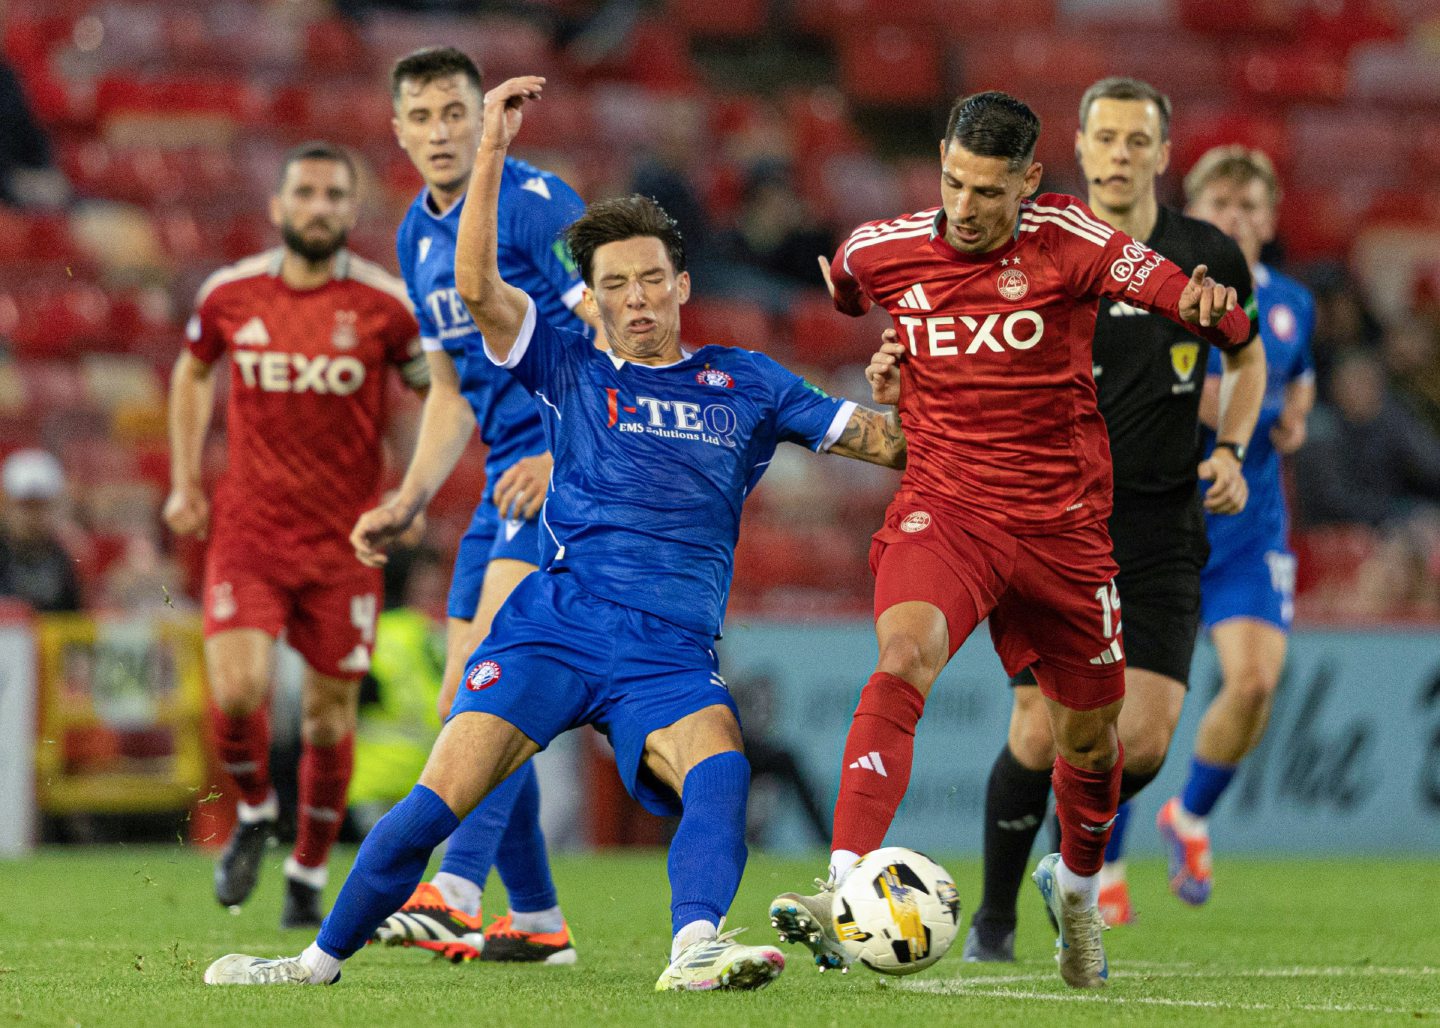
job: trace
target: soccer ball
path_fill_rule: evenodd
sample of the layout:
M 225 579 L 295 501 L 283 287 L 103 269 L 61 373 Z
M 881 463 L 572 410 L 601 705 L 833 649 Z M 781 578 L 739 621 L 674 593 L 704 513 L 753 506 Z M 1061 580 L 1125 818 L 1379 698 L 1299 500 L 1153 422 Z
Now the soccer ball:
M 872 970 L 886 975 L 909 975 L 935 964 L 948 950 L 958 933 L 960 906 L 957 889 L 949 873 L 923 854 L 900 847 L 884 847 L 868 853 L 848 871 L 833 899 L 832 913 L 839 940 L 849 956 Z

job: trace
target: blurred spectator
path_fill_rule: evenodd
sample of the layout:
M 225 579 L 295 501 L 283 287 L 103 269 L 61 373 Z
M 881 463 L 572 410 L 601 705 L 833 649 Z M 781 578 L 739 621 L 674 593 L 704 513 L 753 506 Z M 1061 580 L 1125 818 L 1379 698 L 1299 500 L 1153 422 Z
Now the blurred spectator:
M 722 237 L 727 258 L 773 275 L 784 286 L 817 286 L 821 283 L 817 256 L 828 256 L 834 252 L 835 238 L 797 191 L 790 168 L 782 165 L 768 164 L 755 170 L 747 183 L 744 204 L 735 227 Z
M 153 537 L 143 532 L 130 535 L 120 556 L 105 572 L 99 605 L 107 612 L 125 615 L 156 615 L 168 609 L 191 611 L 197 606 L 183 594 L 183 574 L 176 561 L 167 556 Z
M 60 207 L 69 199 L 69 186 L 61 172 L 54 165 L 49 140 L 34 115 L 17 74 L 8 62 L 0 57 L 0 203 L 21 207 Z
M 27 449 L 14 452 L 5 461 L 0 477 L 5 497 L 3 527 L 0 533 L 0 595 L 17 597 L 41 612 L 74 612 L 82 607 L 81 593 L 74 562 L 59 538 L 61 528 L 59 502 L 66 483 L 59 461 L 45 450 Z
M 1387 329 L 1382 346 L 1382 356 L 1392 389 L 1408 409 L 1427 425 L 1432 433 L 1440 434 L 1440 343 L 1435 328 L 1419 317 L 1398 320 Z
M 1316 366 L 1318 390 L 1321 399 L 1330 399 L 1329 386 L 1333 369 L 1348 353 L 1358 350 L 1373 352 L 1377 349 L 1381 336 L 1381 327 L 1366 305 L 1358 287 L 1343 269 L 1327 268 L 1312 276 L 1309 282 L 1316 299 L 1315 327 L 1312 337 L 1312 351 Z
M 1320 409 L 1312 422 L 1312 439 L 1299 453 L 1296 467 L 1301 516 L 1306 524 L 1362 523 L 1377 527 L 1405 520 L 1440 501 L 1440 440 L 1389 392 L 1381 364 L 1367 353 L 1351 352 L 1336 366 L 1331 385 L 1333 407 Z

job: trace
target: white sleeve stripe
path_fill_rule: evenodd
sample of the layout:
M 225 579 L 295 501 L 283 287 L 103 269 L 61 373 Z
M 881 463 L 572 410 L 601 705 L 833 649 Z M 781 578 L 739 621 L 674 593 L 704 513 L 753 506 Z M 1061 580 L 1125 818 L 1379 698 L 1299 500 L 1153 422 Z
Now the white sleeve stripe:
M 498 358 L 490 348 L 488 342 L 485 343 L 485 353 L 492 363 L 506 369 L 514 369 L 523 358 L 533 336 L 537 323 L 537 311 L 533 299 L 526 293 L 527 307 L 523 321 L 507 356 L 503 359 Z
M 910 227 L 917 224 L 930 224 L 940 209 L 936 208 L 879 224 L 865 225 L 856 228 L 850 235 L 850 239 L 857 239 L 895 229 Z
M 1102 248 L 1106 245 L 1106 239 L 1086 230 L 1081 229 L 1071 222 L 1058 218 L 1048 216 L 1026 215 L 1021 226 L 1021 231 L 1037 232 L 1041 224 L 1054 224 Z
M 1037 204 L 1031 204 L 1032 209 L 1040 213 L 1049 214 L 1056 214 L 1066 216 L 1084 226 L 1089 227 L 1108 238 L 1114 231 L 1113 227 L 1102 222 L 1090 215 L 1075 207 L 1058 208 Z
M 1040 213 L 1033 210 L 1025 212 L 1022 219 L 1040 222 L 1050 222 L 1072 228 L 1077 234 L 1082 234 L 1100 240 L 1102 246 L 1114 235 L 1113 229 L 1107 229 L 1103 231 L 1092 228 L 1085 223 L 1074 218 L 1066 217 L 1065 212 L 1051 213 Z
M 561 299 L 565 306 L 571 310 L 575 310 L 582 301 L 586 287 L 584 281 L 576 283 L 564 293 L 562 294 Z
M 420 336 L 421 342 L 422 350 L 426 352 L 432 352 L 443 351 L 443 345 L 437 337 L 425 336 Z
M 927 223 L 924 227 L 903 231 L 898 231 L 861 240 L 853 240 L 845 245 L 845 254 L 846 266 L 848 271 L 848 262 L 851 255 L 859 249 L 879 243 L 895 241 L 926 236 L 931 232 L 931 227 Z
M 826 433 L 816 448 L 816 452 L 827 452 L 838 440 L 846 428 L 858 405 L 853 401 L 846 400 L 840 405 Z

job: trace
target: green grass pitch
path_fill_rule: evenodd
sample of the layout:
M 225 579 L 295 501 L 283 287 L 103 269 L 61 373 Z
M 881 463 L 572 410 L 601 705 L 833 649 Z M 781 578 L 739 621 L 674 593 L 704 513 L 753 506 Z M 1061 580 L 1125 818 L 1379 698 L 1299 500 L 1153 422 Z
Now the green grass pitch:
M 238 915 L 221 910 L 211 897 L 209 857 L 178 847 L 53 850 L 0 866 L 0 1025 L 223 1025 L 600 1026 L 688 1025 L 853 1026 L 982 1024 L 1049 1025 L 1322 1025 L 1399 1023 L 1440 1018 L 1440 904 L 1435 860 L 1342 859 L 1315 861 L 1218 858 L 1216 896 L 1204 910 L 1185 909 L 1167 894 L 1159 863 L 1139 861 L 1130 870 L 1139 923 L 1106 933 L 1113 978 L 1103 994 L 1066 990 L 1053 967 L 1050 932 L 1032 888 L 1023 893 L 1018 965 L 965 965 L 955 951 L 931 970 L 907 979 L 886 979 L 863 970 L 822 976 L 791 947 L 785 974 L 767 991 L 741 994 L 657 994 L 651 991 L 668 951 L 667 888 L 662 854 L 650 851 L 559 858 L 555 876 L 581 952 L 576 967 L 454 966 L 413 950 L 368 948 L 348 963 L 342 983 L 328 989 L 204 987 L 200 978 L 208 962 L 225 953 L 294 954 L 310 941 L 310 933 L 278 930 L 281 850 L 273 850 L 257 893 Z M 730 922 L 751 927 L 744 941 L 773 942 L 764 911 L 772 894 L 806 885 L 822 863 L 753 855 Z M 978 896 L 978 867 L 973 859 L 943 860 L 960 884 L 966 919 Z M 353 853 L 345 850 L 335 860 L 331 897 Z M 492 885 L 489 908 L 502 912 L 501 889 Z

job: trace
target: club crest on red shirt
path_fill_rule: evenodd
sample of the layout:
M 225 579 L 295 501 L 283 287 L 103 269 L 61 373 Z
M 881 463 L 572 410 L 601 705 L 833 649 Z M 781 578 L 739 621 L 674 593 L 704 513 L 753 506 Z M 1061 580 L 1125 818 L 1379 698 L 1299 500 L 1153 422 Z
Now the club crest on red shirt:
M 904 517 L 900 524 L 901 530 L 908 533 L 917 533 L 926 529 L 931 523 L 931 516 L 925 511 L 914 511 Z
M 1001 272 L 997 281 L 998 291 L 1003 298 L 1010 301 L 1017 301 L 1024 297 L 1029 291 L 1029 282 L 1024 272 L 1016 268 L 1011 268 Z
M 472 691 L 479 691 L 490 687 L 500 680 L 502 673 L 500 665 L 491 659 L 481 662 L 473 667 L 467 676 L 465 682 L 466 688 Z
M 733 388 L 734 380 L 727 372 L 719 369 L 707 367 L 696 374 L 696 381 L 700 384 L 709 385 L 728 389 Z
M 332 345 L 337 349 L 346 350 L 355 348 L 359 343 L 357 328 L 358 317 L 357 312 L 346 310 L 335 310 L 335 323 L 331 338 Z

